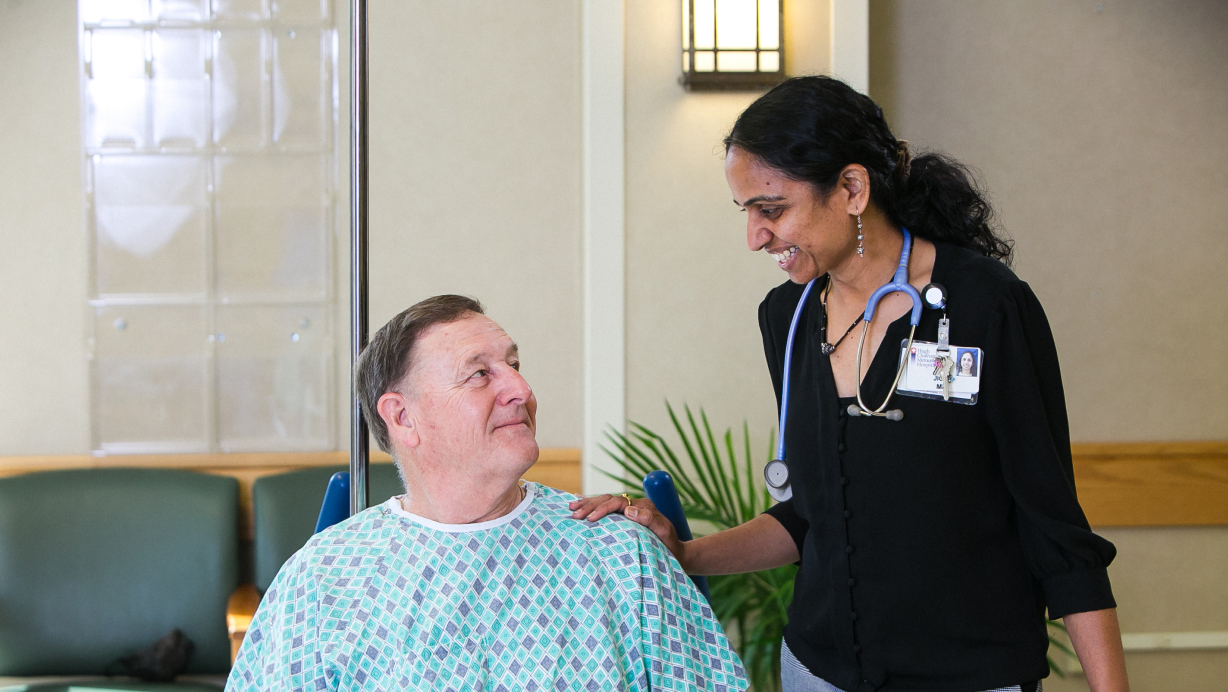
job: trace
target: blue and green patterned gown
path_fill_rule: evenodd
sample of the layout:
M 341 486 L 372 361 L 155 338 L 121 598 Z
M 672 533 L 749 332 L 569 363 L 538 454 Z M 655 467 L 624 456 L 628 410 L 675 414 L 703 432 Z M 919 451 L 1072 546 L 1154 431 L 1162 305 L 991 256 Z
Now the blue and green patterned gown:
M 567 505 L 575 496 L 529 482 L 525 499 L 509 515 L 481 524 L 443 525 L 405 512 L 396 497 L 316 535 L 284 565 L 260 605 L 227 682 L 226 690 L 415 690 L 512 692 L 523 690 L 700 690 L 722 692 L 747 689 L 745 674 L 713 613 L 668 551 L 644 528 L 616 514 L 596 523 L 572 519 Z

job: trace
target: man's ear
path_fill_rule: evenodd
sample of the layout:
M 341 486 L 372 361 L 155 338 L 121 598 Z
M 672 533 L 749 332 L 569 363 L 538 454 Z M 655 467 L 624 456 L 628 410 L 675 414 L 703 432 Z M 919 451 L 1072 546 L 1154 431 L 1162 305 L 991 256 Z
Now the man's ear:
M 387 427 L 390 438 L 398 442 L 403 446 L 410 449 L 414 448 L 420 444 L 420 439 L 417 421 L 413 415 L 412 404 L 404 395 L 398 392 L 388 392 L 381 396 L 377 404 L 377 411 Z

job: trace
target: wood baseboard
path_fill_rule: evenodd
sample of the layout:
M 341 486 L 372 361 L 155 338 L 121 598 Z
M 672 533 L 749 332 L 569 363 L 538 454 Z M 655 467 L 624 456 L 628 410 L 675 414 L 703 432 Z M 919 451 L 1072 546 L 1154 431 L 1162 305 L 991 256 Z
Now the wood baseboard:
M 1097 527 L 1181 526 L 1228 525 L 1228 441 L 1195 442 L 1080 443 L 1071 446 L 1079 499 L 1091 524 Z M 315 466 L 344 465 L 349 458 L 347 452 L 312 452 L 304 453 L 250 453 L 173 455 L 0 457 L 0 477 L 55 469 L 117 467 L 179 468 L 230 476 L 240 481 L 245 536 L 251 536 L 251 484 L 261 476 Z M 582 469 L 579 448 L 554 448 L 542 450 L 538 463 L 525 475 L 528 479 L 571 492 L 580 493 Z M 372 461 L 391 461 L 385 453 L 372 452 Z

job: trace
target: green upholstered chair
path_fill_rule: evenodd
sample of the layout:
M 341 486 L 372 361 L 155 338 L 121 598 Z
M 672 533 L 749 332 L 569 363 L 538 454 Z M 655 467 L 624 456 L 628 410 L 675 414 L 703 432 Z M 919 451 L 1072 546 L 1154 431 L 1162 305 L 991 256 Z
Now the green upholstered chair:
M 121 680 L 107 679 L 81 678 L 83 679 L 59 679 L 52 682 L 44 681 L 26 682 L 12 685 L 0 684 L 0 692 L 117 692 L 130 690 L 136 692 L 220 692 L 222 684 L 214 684 L 204 681 L 197 681 L 166 683 L 125 682 Z
M 344 466 L 331 466 L 300 470 L 258 478 L 253 485 L 254 533 L 254 581 L 257 589 L 261 594 L 269 587 L 281 567 L 313 534 L 330 476 L 337 472 L 349 470 Z M 390 463 L 374 463 L 369 466 L 369 497 L 372 506 L 405 492 L 394 465 Z
M 229 645 L 225 621 L 227 599 L 238 585 L 238 485 L 236 479 L 177 470 L 115 468 L 42 472 L 0 479 L 0 676 L 65 676 L 102 675 L 115 659 L 149 646 L 175 628 L 182 630 L 196 645 L 186 673 L 223 674 L 229 669 Z M 73 683 L 76 689 L 127 689 L 121 682 L 110 688 L 100 684 Z M 167 686 L 137 685 L 143 690 Z M 58 689 L 53 685 L 28 689 Z

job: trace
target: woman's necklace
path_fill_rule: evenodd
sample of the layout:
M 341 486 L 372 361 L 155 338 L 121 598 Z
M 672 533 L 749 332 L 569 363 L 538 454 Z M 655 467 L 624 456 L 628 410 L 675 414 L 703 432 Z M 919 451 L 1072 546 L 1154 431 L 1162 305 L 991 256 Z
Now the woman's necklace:
M 828 319 L 827 306 L 827 299 L 831 289 L 832 279 L 828 274 L 828 282 L 821 297 L 821 301 L 823 312 L 823 318 L 821 330 L 821 336 L 822 340 L 821 349 L 824 355 L 829 355 L 833 353 L 854 328 L 863 320 L 865 314 L 859 314 L 857 318 L 849 327 L 843 335 L 833 344 L 827 342 L 826 337 L 826 331 Z

